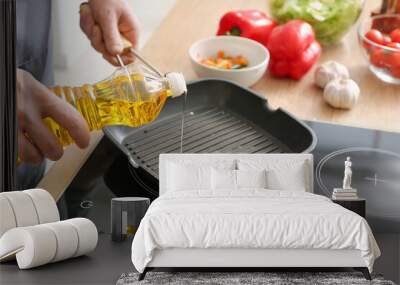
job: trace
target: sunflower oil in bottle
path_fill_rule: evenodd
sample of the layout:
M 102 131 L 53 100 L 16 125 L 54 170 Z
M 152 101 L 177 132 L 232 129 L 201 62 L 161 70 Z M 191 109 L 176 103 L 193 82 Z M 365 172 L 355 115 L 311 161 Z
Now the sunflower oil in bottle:
M 102 129 L 104 126 L 115 125 L 124 125 L 132 127 L 138 127 L 149 123 L 156 119 L 161 111 L 168 97 L 176 97 L 186 93 L 186 84 L 182 74 L 173 72 L 161 77 L 139 64 L 135 63 L 126 66 L 126 68 L 118 68 L 114 74 L 109 78 L 92 85 L 86 84 L 80 87 L 55 87 L 51 89 L 55 95 L 72 105 L 82 116 L 86 121 L 90 131 Z M 46 118 L 43 120 L 64 147 L 74 142 L 68 131 L 51 118 Z

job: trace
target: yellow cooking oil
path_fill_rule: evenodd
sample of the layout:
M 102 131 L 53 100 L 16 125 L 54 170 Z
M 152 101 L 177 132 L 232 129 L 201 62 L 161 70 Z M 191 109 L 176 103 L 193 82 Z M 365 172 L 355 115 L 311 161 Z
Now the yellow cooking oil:
M 171 96 L 171 91 L 167 82 L 160 82 L 160 88 L 147 89 L 145 79 L 142 74 L 131 74 L 131 79 L 128 76 L 120 75 L 110 79 L 99 82 L 93 85 L 85 85 L 81 87 L 55 87 L 51 89 L 55 95 L 64 100 L 76 108 L 86 121 L 90 131 L 97 130 L 110 125 L 123 125 L 133 127 L 141 126 L 150 123 L 158 116 L 164 105 L 167 97 Z M 43 120 L 64 147 L 74 142 L 68 131 L 52 119 L 48 117 Z

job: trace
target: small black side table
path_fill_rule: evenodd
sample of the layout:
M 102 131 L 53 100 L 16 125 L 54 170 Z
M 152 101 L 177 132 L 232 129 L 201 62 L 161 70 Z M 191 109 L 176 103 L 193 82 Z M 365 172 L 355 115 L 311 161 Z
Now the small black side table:
M 122 241 L 126 239 L 130 235 L 134 235 L 139 226 L 140 223 L 150 205 L 150 199 L 143 197 L 118 197 L 111 200 L 111 223 L 112 241 Z
M 366 200 L 361 198 L 357 198 L 359 199 L 349 200 L 344 200 L 336 199 L 332 199 L 333 202 L 340 205 L 345 208 L 356 213 L 362 217 L 365 218 L 366 216 Z

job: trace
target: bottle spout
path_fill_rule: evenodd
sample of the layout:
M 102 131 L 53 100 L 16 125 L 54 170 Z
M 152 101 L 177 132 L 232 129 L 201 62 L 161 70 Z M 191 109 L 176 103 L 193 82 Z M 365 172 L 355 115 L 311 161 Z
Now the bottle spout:
M 170 72 L 165 75 L 166 78 L 169 83 L 172 93 L 172 97 L 174 97 L 175 98 L 180 96 L 187 92 L 187 88 L 185 79 L 182 73 L 174 72 Z
M 172 93 L 172 97 L 178 97 L 182 95 L 187 92 L 187 89 L 186 82 L 182 73 L 174 72 L 170 72 L 165 75 L 166 78 L 170 85 L 170 86 Z M 123 36 L 121 34 L 122 42 L 123 40 L 124 50 L 128 49 L 152 71 L 158 75 L 158 76 L 163 77 L 162 73 L 155 67 L 145 59 L 133 48 L 131 43 Z

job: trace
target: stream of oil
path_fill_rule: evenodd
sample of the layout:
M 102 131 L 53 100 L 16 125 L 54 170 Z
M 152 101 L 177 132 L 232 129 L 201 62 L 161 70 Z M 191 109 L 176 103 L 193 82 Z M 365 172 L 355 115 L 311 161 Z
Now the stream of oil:
M 183 153 L 183 146 L 184 132 L 185 114 L 187 99 L 187 92 L 185 92 L 182 104 L 181 124 L 181 130 L 180 147 L 180 152 Z

